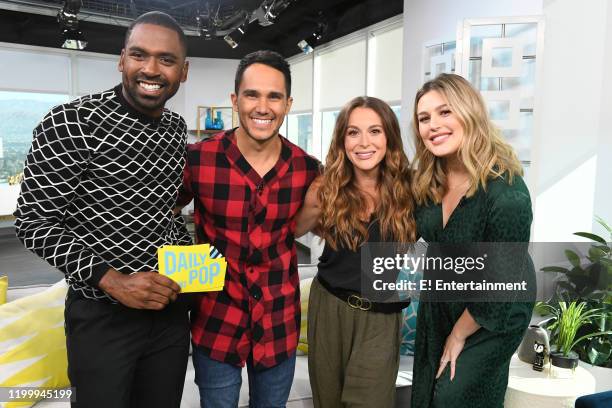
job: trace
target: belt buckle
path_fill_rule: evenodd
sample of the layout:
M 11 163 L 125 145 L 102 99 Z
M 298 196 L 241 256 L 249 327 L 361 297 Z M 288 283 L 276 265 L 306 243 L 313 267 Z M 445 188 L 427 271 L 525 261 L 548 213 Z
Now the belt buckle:
M 364 311 L 367 311 L 371 309 L 372 305 L 371 301 L 369 299 L 360 297 L 360 296 L 353 294 L 352 294 L 348 297 L 347 302 L 350 307 Z

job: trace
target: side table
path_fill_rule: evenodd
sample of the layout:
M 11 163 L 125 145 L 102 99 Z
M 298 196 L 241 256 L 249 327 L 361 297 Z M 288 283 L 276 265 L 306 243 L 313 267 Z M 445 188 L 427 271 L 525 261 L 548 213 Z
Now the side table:
M 527 407 L 548 408 L 574 408 L 575 400 L 580 396 L 595 393 L 595 377 L 581 366 L 576 367 L 574 374 L 566 378 L 556 378 L 550 375 L 550 364 L 546 364 L 543 372 L 538 372 L 532 369 L 532 365 L 519 360 L 516 354 L 512 357 L 510 364 L 508 387 L 506 392 L 504 408 L 523 408 Z

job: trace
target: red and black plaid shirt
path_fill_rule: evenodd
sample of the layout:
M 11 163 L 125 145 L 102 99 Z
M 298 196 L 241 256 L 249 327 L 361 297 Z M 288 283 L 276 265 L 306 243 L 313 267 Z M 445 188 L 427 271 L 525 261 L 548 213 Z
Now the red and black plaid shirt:
M 295 216 L 301 206 L 308 187 L 319 171 L 319 162 L 281 136 L 282 148 L 278 162 L 262 179 L 238 150 L 234 131 L 227 131 L 202 142 L 188 146 L 187 163 L 184 175 L 184 188 L 186 192 L 178 202 L 184 203 L 194 196 L 195 202 L 195 223 L 197 242 L 213 244 L 223 255 L 228 264 L 223 291 L 203 294 L 198 298 L 198 305 L 192 318 L 192 339 L 210 358 L 243 367 L 251 352 L 255 368 L 273 367 L 294 354 L 298 342 L 300 323 L 300 299 L 296 251 L 294 242 Z

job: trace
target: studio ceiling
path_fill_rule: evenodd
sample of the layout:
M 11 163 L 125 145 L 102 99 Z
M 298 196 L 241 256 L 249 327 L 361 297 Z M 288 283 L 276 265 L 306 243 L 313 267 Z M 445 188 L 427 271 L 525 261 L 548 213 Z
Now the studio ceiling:
M 312 34 L 318 22 L 324 21 L 328 28 L 320 43 L 322 44 L 402 13 L 403 0 L 294 0 L 278 16 L 273 24 L 266 27 L 260 26 L 256 20 L 249 24 L 247 32 L 237 48 L 231 49 L 222 38 L 205 39 L 196 35 L 197 25 L 195 18 L 206 6 L 228 16 L 240 9 L 250 12 L 258 8 L 263 0 L 97 0 L 84 0 L 79 16 L 79 27 L 89 41 L 85 51 L 115 54 L 120 52 L 127 24 L 136 15 L 152 10 L 161 10 L 173 15 L 183 26 L 188 34 L 189 55 L 193 57 L 224 58 L 238 59 L 247 53 L 259 49 L 273 49 L 288 57 L 301 53 L 296 43 Z M 62 41 L 56 15 L 64 2 L 60 0 L 0 0 L 0 42 L 6 42 L 51 47 L 60 47 Z

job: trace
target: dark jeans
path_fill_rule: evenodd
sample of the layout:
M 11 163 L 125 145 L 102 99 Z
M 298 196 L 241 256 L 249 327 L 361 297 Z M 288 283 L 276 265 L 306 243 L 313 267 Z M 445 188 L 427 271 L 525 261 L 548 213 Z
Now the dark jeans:
M 236 366 L 211 359 L 198 347 L 194 345 L 193 350 L 193 363 L 195 370 L 195 381 L 199 388 L 201 405 L 202 408 L 234 408 L 238 406 L 240 389 L 242 382 L 242 368 Z M 285 408 L 293 380 L 295 367 L 295 353 L 293 356 L 274 367 L 263 370 L 255 370 L 251 362 L 247 361 L 247 366 L 249 386 L 249 408 Z
M 76 402 L 72 403 L 72 408 L 115 408 L 154 407 L 165 408 L 180 407 L 189 350 L 189 324 L 186 304 L 180 300 L 159 311 L 138 310 L 128 308 L 122 305 L 86 299 L 70 291 L 66 301 L 65 318 L 68 361 L 68 375 L 76 395 Z

